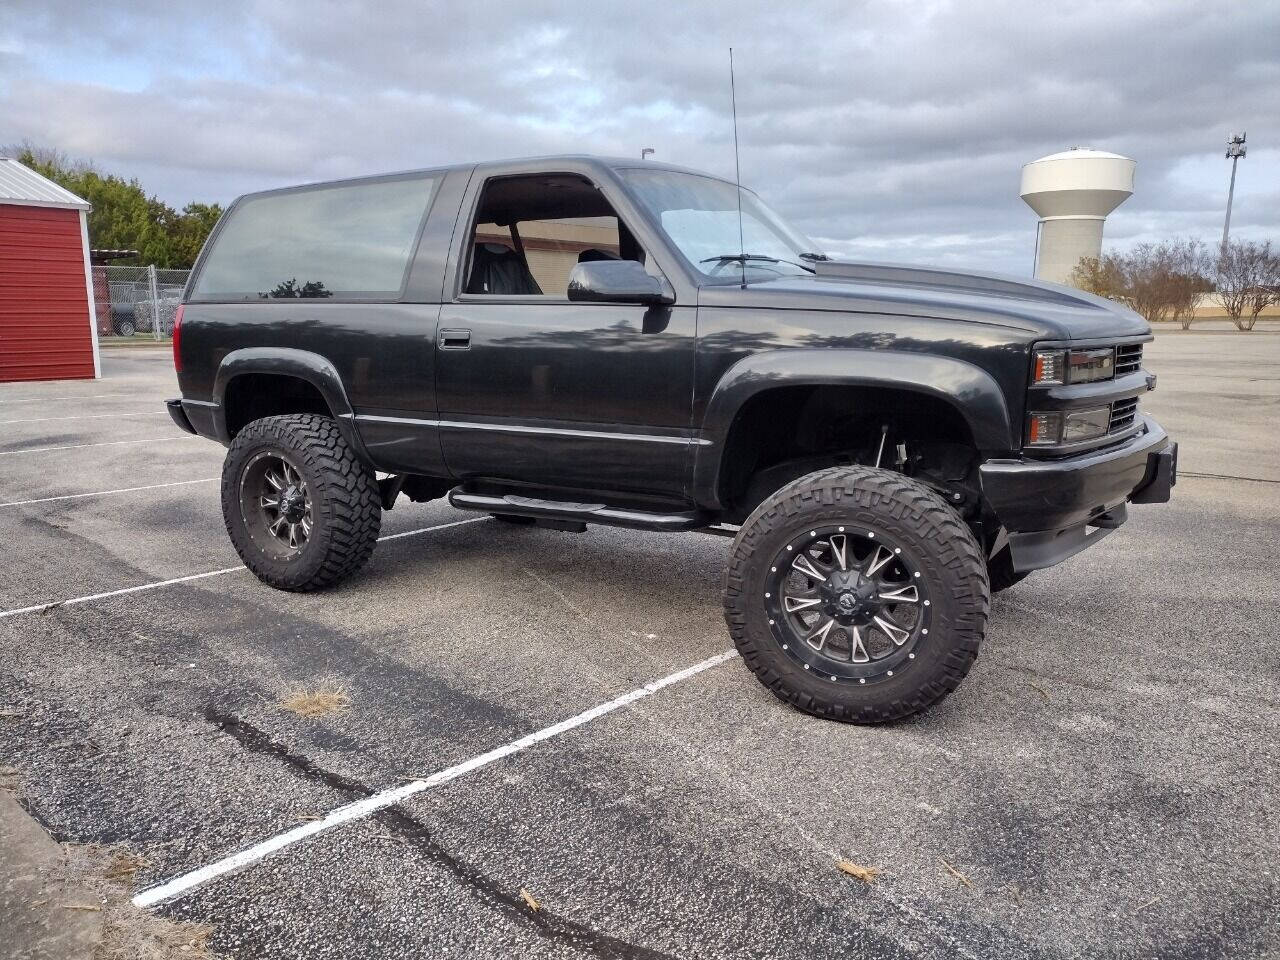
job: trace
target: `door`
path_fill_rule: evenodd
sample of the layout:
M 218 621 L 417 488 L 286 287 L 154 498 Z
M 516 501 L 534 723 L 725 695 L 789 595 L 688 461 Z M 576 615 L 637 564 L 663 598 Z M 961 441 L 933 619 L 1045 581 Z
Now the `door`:
M 567 279 L 574 264 L 587 259 L 649 259 L 601 191 L 577 173 L 491 178 L 476 191 L 465 245 L 462 289 L 442 306 L 437 341 L 436 389 L 442 447 L 450 472 L 463 479 L 489 479 L 581 491 L 658 494 L 683 498 L 690 480 L 693 442 L 690 427 L 696 306 L 569 302 Z

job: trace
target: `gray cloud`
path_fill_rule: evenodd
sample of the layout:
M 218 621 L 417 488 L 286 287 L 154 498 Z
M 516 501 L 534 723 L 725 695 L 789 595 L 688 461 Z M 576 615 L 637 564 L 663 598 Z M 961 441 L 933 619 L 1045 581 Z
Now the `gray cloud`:
M 1035 220 L 1016 195 L 1021 163 L 1078 143 L 1121 152 L 1138 159 L 1138 191 L 1107 223 L 1110 243 L 1188 234 L 1211 238 L 1219 230 L 1227 172 L 1221 145 L 1231 129 L 1248 128 L 1252 153 L 1242 164 L 1233 231 L 1256 236 L 1280 233 L 1280 7 L 1274 4 L 1088 3 L 1049 5 L 998 2 L 733 4 L 489 2 L 429 5 L 401 0 L 363 4 L 328 0 L 229 0 L 211 12 L 208 3 L 143 2 L 86 7 L 71 0 L 18 0 L 7 25 L 0 21 L 0 143 L 27 139 L 91 158 L 105 169 L 137 176 L 167 200 L 217 199 L 269 185 L 448 162 L 569 151 L 634 154 L 649 145 L 665 160 L 732 173 L 726 47 L 736 47 L 743 179 L 835 252 L 873 258 L 938 262 L 1027 272 Z

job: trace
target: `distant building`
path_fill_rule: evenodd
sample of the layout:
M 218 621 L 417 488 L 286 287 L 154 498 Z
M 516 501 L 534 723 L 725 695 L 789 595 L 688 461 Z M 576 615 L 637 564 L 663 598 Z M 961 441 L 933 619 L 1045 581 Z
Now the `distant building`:
M 87 228 L 88 203 L 14 159 L 0 157 L 0 381 L 96 378 L 100 373 Z

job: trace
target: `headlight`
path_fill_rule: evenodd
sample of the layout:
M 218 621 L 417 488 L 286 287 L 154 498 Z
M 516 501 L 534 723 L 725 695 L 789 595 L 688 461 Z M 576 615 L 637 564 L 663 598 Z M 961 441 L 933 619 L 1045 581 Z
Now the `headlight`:
M 1032 385 L 1075 384 L 1111 379 L 1115 372 L 1115 348 L 1087 350 L 1041 350 L 1034 353 Z
M 1067 371 L 1067 382 L 1072 384 L 1111 379 L 1114 375 L 1115 352 L 1113 347 L 1095 350 L 1070 351 L 1068 355 Z
M 1032 413 L 1028 415 L 1027 442 L 1029 446 L 1048 446 L 1080 442 L 1100 438 L 1108 433 L 1110 422 L 1110 405 L 1079 410 Z

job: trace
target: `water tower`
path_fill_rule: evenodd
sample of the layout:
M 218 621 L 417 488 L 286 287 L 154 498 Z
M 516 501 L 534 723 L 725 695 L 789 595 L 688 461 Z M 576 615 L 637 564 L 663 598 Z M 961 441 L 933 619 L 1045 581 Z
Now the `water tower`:
M 1105 217 L 1133 193 L 1136 161 L 1113 153 L 1077 148 L 1044 157 L 1023 165 L 1020 196 L 1040 217 L 1034 274 L 1037 278 L 1065 284 L 1082 257 L 1099 257 Z

